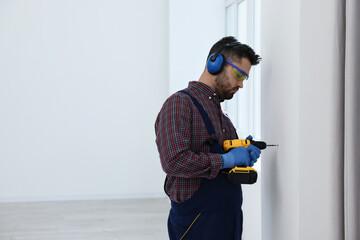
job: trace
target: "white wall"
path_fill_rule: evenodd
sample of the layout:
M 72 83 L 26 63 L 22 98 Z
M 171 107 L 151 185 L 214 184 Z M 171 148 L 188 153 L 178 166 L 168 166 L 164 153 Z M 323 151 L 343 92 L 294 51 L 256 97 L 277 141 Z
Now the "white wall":
M 343 155 L 342 151 L 343 127 L 343 111 L 343 100 L 344 79 L 341 70 L 342 66 L 341 41 L 341 32 L 346 32 L 342 25 L 342 21 L 339 17 L 342 10 L 342 1 L 332 0 L 322 0 L 316 1 L 302 0 L 301 5 L 300 44 L 300 67 L 301 71 L 300 102 L 299 136 L 300 178 L 299 202 L 300 214 L 300 239 L 322 239 L 337 240 L 343 238 L 342 229 L 342 222 L 343 194 L 341 185 Z M 312 170 L 310 175 L 309 166 Z
M 271 2 L 266 1 L 262 2 L 262 84 L 262 137 L 267 143 L 280 144 L 280 146 L 266 149 L 262 154 L 262 240 L 298 239 L 299 219 L 299 195 L 298 191 L 299 183 L 299 151 L 298 147 L 299 141 L 299 87 L 301 83 L 299 73 L 299 26 L 300 20 L 299 1 L 292 1 L 276 0 Z
M 170 84 L 169 88 L 170 94 L 187 87 L 189 81 L 197 81 L 204 70 L 208 53 L 213 44 L 225 35 L 225 4 L 223 0 L 214 0 L 210 2 L 205 0 L 200 0 L 196 1 L 186 0 L 183 1 L 169 0 L 169 22 L 170 26 L 169 33 L 169 54 L 170 64 L 169 68 L 170 72 Z
M 162 195 L 164 174 L 161 169 L 155 143 L 155 137 L 153 125 L 157 114 L 168 92 L 168 0 L 138 1 L 89 1 L 85 0 L 49 1 L 34 0 L 30 1 L 0 1 L 0 134 L 0 201 L 45 200 L 118 197 L 125 196 Z
M 336 222 L 337 217 L 336 204 L 333 193 L 338 190 L 336 183 L 339 172 L 334 171 L 334 161 L 338 154 L 338 138 L 335 133 L 339 127 L 339 123 L 336 119 L 336 114 L 339 107 L 336 103 L 339 99 L 339 74 L 335 71 L 334 64 L 339 58 L 338 50 L 339 46 L 336 37 L 339 24 L 335 21 L 336 11 L 340 9 L 335 0 L 329 1 L 322 0 L 318 1 L 301 0 L 295 1 L 276 0 L 271 2 L 263 1 L 262 8 L 262 124 L 262 135 L 267 142 L 281 144 L 277 149 L 264 151 L 262 155 L 262 207 L 263 211 L 262 230 L 263 240 L 286 240 L 339 239 Z

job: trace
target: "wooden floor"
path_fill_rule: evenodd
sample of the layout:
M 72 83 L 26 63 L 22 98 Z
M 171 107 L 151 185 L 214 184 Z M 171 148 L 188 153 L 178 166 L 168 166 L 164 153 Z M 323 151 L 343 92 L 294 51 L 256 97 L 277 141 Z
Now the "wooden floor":
M 109 200 L 83 201 L 47 202 L 21 203 L 0 203 L 0 240 L 110 240 L 148 240 L 152 239 L 159 240 L 168 239 L 167 234 L 167 218 L 170 205 L 169 200 L 165 198 L 155 198 L 153 199 Z

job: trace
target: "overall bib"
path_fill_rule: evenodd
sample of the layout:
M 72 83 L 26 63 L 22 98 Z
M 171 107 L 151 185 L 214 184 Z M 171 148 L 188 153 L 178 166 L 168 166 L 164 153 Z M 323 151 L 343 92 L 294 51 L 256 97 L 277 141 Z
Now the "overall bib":
M 171 208 L 168 220 L 168 233 L 171 240 L 241 240 L 243 219 L 241 207 L 242 203 L 242 194 L 241 185 L 233 184 L 228 181 L 227 175 L 220 172 L 217 177 L 213 179 L 203 179 L 201 186 L 195 194 L 188 200 L 182 203 L 178 203 L 171 201 Z M 190 96 L 200 113 L 207 128 L 209 135 L 212 136 L 209 143 L 211 147 L 211 153 L 224 153 L 223 148 L 215 137 L 215 130 L 208 115 L 199 102 L 186 91 L 179 91 Z

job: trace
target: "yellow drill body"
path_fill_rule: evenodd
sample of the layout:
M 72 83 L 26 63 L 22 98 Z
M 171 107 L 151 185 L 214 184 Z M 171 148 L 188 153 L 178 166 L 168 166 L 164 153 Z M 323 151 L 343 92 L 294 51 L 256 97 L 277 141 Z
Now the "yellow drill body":
M 250 143 L 250 140 L 244 139 L 235 139 L 231 140 L 225 140 L 223 143 L 223 147 L 226 152 L 230 150 L 231 148 L 242 147 L 249 147 Z

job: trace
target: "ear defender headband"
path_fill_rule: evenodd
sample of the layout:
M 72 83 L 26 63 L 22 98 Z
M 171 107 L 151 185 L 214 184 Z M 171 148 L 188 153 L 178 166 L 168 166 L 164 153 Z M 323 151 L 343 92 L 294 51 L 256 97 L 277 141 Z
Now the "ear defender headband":
M 209 73 L 214 75 L 218 74 L 222 71 L 226 61 L 225 62 L 225 58 L 221 53 L 221 52 L 223 49 L 239 45 L 241 45 L 241 43 L 239 42 L 234 42 L 223 45 L 217 52 L 216 52 L 210 55 L 207 61 L 207 62 L 206 66 Z

